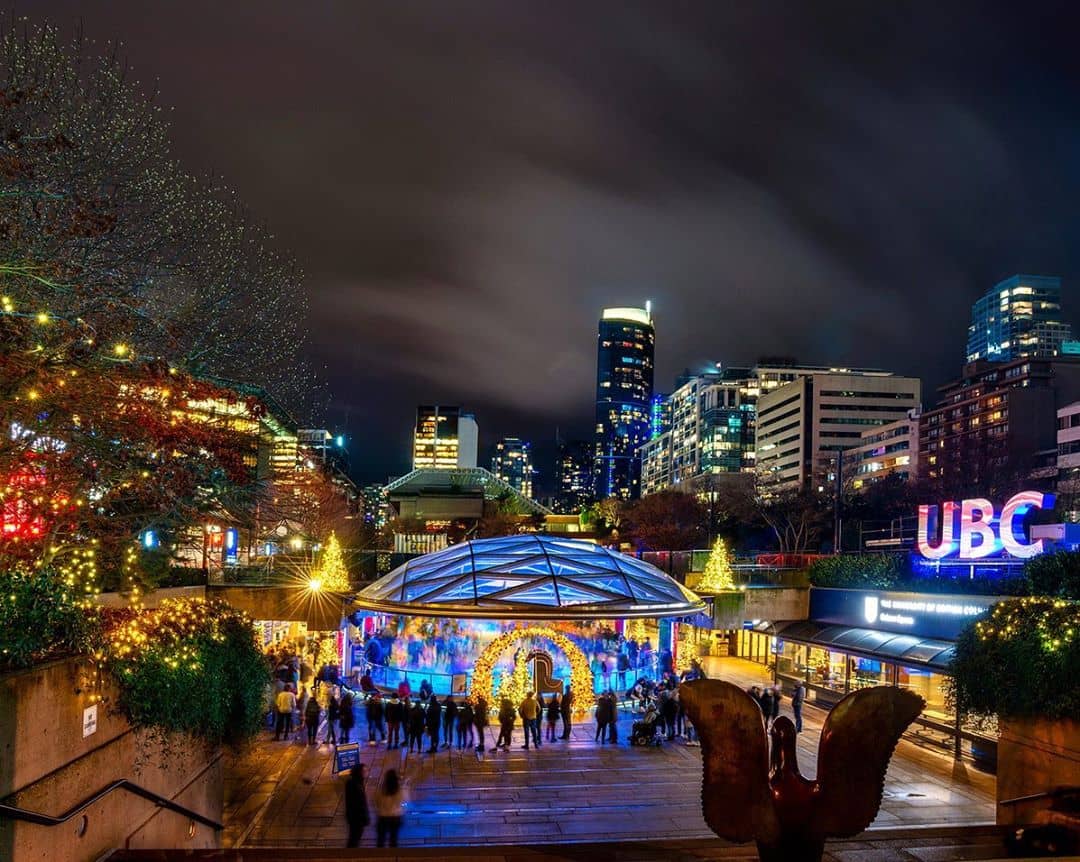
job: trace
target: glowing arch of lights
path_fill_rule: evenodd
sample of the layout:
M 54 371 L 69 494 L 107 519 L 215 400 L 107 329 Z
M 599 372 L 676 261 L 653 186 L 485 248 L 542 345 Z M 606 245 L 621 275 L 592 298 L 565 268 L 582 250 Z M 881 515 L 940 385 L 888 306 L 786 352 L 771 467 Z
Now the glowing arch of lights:
M 575 713 L 584 713 L 594 700 L 594 676 L 584 653 L 571 639 L 551 628 L 538 626 L 519 627 L 509 630 L 496 637 L 483 651 L 477 659 L 473 672 L 470 699 L 475 702 L 478 696 L 484 696 L 490 708 L 498 708 L 498 694 L 494 686 L 494 668 L 501 655 L 514 644 L 527 638 L 540 638 L 550 641 L 565 654 L 570 663 L 570 690 L 573 694 L 573 706 Z M 527 692 L 514 690 L 508 693 L 516 707 Z M 521 679 L 516 673 L 512 679 Z

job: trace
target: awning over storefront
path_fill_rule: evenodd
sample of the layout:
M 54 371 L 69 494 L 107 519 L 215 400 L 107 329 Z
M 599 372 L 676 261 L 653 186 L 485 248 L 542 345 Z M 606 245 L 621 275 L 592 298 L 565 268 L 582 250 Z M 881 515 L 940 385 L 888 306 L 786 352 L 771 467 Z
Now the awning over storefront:
M 828 649 L 853 653 L 868 658 L 910 666 L 921 666 L 940 671 L 946 670 L 953 656 L 954 644 L 948 641 L 931 639 L 861 628 L 836 625 L 823 625 L 808 620 L 786 623 L 777 623 L 776 636 L 782 639 Z

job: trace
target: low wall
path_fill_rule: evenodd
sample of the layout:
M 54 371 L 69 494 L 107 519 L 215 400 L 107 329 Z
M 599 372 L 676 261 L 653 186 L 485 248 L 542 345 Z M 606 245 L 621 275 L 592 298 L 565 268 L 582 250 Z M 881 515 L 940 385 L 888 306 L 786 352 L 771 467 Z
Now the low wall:
M 60 816 L 111 782 L 124 778 L 219 823 L 223 812 L 223 779 L 220 753 L 179 735 L 160 737 L 145 731 L 134 732 L 122 716 L 109 711 L 117 693 L 110 683 L 96 684 L 93 664 L 81 659 L 61 659 L 27 670 L 0 676 L 0 797 L 5 803 L 50 816 Z M 112 849 L 128 846 L 141 847 L 213 848 L 220 845 L 218 831 L 193 823 L 186 817 L 122 790 L 115 790 L 66 823 L 50 827 L 0 817 L 0 860 L 96 860 Z M 96 707 L 96 721 L 90 722 L 86 710 Z
M 344 596 L 332 593 L 309 594 L 302 587 L 286 586 L 257 587 L 236 585 L 209 585 L 206 589 L 207 598 L 223 600 L 257 620 L 304 621 L 310 630 L 321 631 L 337 630 L 341 624 Z
M 207 588 L 203 585 L 182 587 L 162 588 L 139 594 L 139 602 L 142 607 L 148 609 L 156 609 L 164 599 L 195 598 L 205 598 Z M 131 606 L 131 598 L 130 593 L 112 592 L 98 594 L 95 599 L 99 606 L 111 608 L 126 608 Z
M 809 588 L 783 588 L 761 587 L 718 594 L 714 602 L 714 627 L 723 630 L 741 629 L 744 620 L 764 620 L 774 621 L 807 620 L 809 609 Z
M 1052 721 L 1011 719 L 1001 721 L 999 730 L 997 770 L 997 823 L 1004 825 L 1030 823 L 1037 820 L 1039 812 L 1049 807 L 1051 800 L 1043 799 L 1002 806 L 1003 801 L 1044 793 L 1059 787 L 1080 785 L 1080 721 L 1068 720 Z

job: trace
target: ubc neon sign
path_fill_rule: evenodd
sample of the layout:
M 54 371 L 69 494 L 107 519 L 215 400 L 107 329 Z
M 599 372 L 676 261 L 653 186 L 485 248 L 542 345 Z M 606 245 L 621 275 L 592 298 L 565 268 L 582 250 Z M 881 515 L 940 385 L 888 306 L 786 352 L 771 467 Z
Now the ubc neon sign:
M 1027 543 L 1022 528 L 1023 518 L 1033 509 L 1048 509 L 1054 507 L 1055 495 L 1032 491 L 1025 491 L 1014 495 L 998 512 L 990 501 L 983 498 L 943 502 L 940 526 L 938 505 L 920 505 L 918 512 L 917 546 L 921 555 L 928 559 L 938 560 L 953 556 L 963 560 L 973 560 L 983 558 L 1002 550 L 1011 556 L 1022 559 L 1032 558 L 1043 551 L 1043 539 Z

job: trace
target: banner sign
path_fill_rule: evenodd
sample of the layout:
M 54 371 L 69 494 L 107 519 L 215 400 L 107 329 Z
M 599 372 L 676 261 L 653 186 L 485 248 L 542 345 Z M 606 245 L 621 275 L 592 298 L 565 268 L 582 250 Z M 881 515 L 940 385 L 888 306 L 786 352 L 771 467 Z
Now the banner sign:
M 353 743 L 337 746 L 335 751 L 334 770 L 335 773 L 350 770 L 360 764 L 360 753 L 359 744 Z
M 974 619 L 985 614 L 998 597 L 908 593 L 899 592 L 812 588 L 810 599 L 810 619 L 816 623 L 841 625 L 911 635 L 915 637 L 945 640 L 955 640 L 963 628 Z
M 1027 542 L 1023 528 L 1024 517 L 1034 509 L 1053 509 L 1055 496 L 1035 491 L 1024 491 L 1013 496 L 998 510 L 991 501 L 981 498 L 967 499 L 959 502 L 947 501 L 942 504 L 940 518 L 938 505 L 920 505 L 918 511 L 917 548 L 922 557 L 931 560 L 940 560 L 953 557 L 966 561 L 973 561 L 1004 552 L 1008 556 L 1019 559 L 1028 559 L 1044 551 L 1043 539 Z

